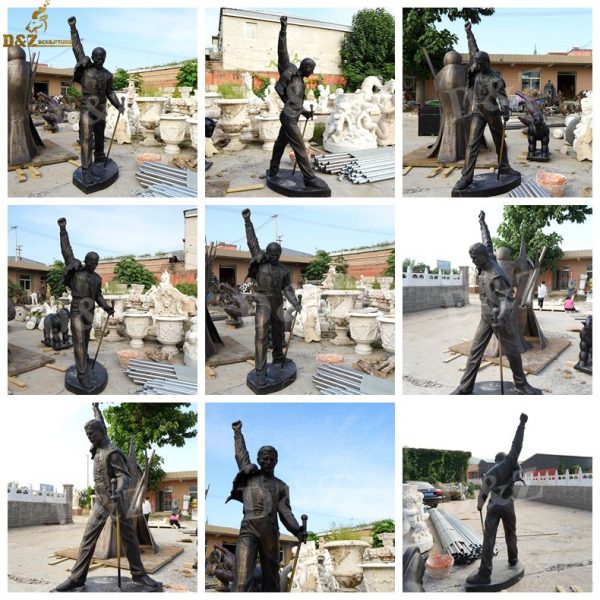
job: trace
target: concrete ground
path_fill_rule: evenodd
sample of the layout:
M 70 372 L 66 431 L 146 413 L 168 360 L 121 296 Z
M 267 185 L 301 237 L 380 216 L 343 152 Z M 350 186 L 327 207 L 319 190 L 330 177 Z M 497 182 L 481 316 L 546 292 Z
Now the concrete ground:
M 449 394 L 459 383 L 462 373 L 459 368 L 465 365 L 467 358 L 462 356 L 448 363 L 442 362 L 451 356 L 446 352 L 450 346 L 464 340 L 472 340 L 480 319 L 480 304 L 478 296 L 470 295 L 470 304 L 460 308 L 441 308 L 403 315 L 403 394 Z M 573 314 L 564 312 L 536 311 L 536 315 L 542 331 L 546 336 L 570 340 L 572 344 L 537 375 L 528 375 L 528 380 L 533 386 L 543 389 L 544 394 L 592 394 L 592 377 L 573 369 L 574 364 L 578 361 L 579 347 L 579 334 L 571 329 L 581 328 L 581 323 L 576 318 L 591 313 L 591 303 L 578 302 L 576 306 L 580 312 Z M 478 381 L 500 381 L 499 366 L 491 365 L 480 371 Z M 513 381 L 509 365 L 504 364 L 504 381 Z
M 522 179 L 529 178 L 535 179 L 536 173 L 540 170 L 563 174 L 568 179 L 564 194 L 565 197 L 591 197 L 592 175 L 592 162 L 588 161 L 578 162 L 573 156 L 561 154 L 560 149 L 564 144 L 564 140 L 553 138 L 551 133 L 549 147 L 551 154 L 551 161 L 544 163 L 527 161 L 522 155 L 527 151 L 527 137 L 518 129 L 511 129 L 506 131 L 506 141 L 509 160 L 512 167 L 521 173 Z M 409 173 L 403 177 L 403 192 L 406 197 L 450 197 L 451 190 L 461 177 L 460 169 L 455 169 L 447 178 L 441 173 L 431 178 L 427 177 L 434 168 L 413 167 Z M 434 144 L 436 136 L 417 136 L 418 120 L 416 113 L 403 113 L 403 155 L 420 147 Z M 489 148 L 494 148 L 489 129 L 485 130 Z M 508 124 L 520 123 L 516 117 L 512 117 Z M 484 170 L 476 169 L 475 174 L 485 173 Z M 573 153 L 572 148 L 568 150 Z
M 280 198 L 284 197 L 266 187 L 265 180 L 265 172 L 269 165 L 270 153 L 263 151 L 259 142 L 251 142 L 243 151 L 231 153 L 219 149 L 219 153 L 208 160 L 214 163 L 206 173 L 206 197 L 224 196 L 228 198 L 245 198 L 252 197 Z M 347 197 L 351 198 L 394 197 L 395 179 L 363 184 L 353 184 L 347 180 L 339 181 L 337 175 L 321 173 L 315 173 L 328 184 L 332 192 L 332 197 Z M 257 190 L 227 194 L 222 193 L 229 187 L 238 187 L 256 184 L 264 184 L 264 188 Z M 288 154 L 293 151 L 288 145 L 281 162 L 281 169 L 292 168 L 294 163 Z M 319 155 L 324 152 L 321 146 L 311 148 Z M 328 199 L 315 198 L 312 200 L 322 202 Z
M 319 342 L 306 343 L 302 338 L 294 336 L 291 342 L 288 357 L 294 361 L 297 367 L 297 379 L 292 385 L 276 394 L 289 395 L 307 395 L 320 393 L 311 380 L 317 369 L 316 355 L 322 353 L 330 353 L 341 354 L 344 358 L 344 362 L 339 366 L 352 368 L 353 363 L 361 357 L 355 353 L 353 346 L 337 346 L 330 343 L 328 339 L 323 339 Z M 214 367 L 217 376 L 213 379 L 207 376 L 205 382 L 205 394 L 255 395 L 246 385 L 246 376 L 253 366 L 247 362 L 242 362 Z M 244 317 L 244 326 L 238 329 L 229 328 L 224 320 L 214 322 L 221 336 L 230 336 L 244 346 L 253 351 L 254 345 L 254 316 Z M 377 347 L 369 358 L 384 358 L 388 353 Z M 388 378 L 393 379 L 393 372 Z M 272 354 L 269 353 L 269 362 Z
M 48 592 L 68 577 L 70 568 L 74 565 L 74 561 L 69 559 L 54 565 L 48 564 L 57 560 L 53 555 L 54 551 L 66 548 L 79 546 L 88 517 L 75 516 L 72 524 L 39 526 L 13 529 L 8 529 L 8 592 Z M 158 545 L 172 545 L 182 548 L 183 552 L 150 576 L 162 582 L 166 591 L 197 591 L 197 569 L 183 569 L 184 562 L 195 563 L 197 556 L 197 537 L 184 534 L 183 530 L 196 528 L 196 523 L 191 521 L 182 521 L 182 530 L 167 528 L 152 528 L 151 532 Z M 90 572 L 89 577 L 116 576 L 118 571 L 112 567 L 99 567 Z M 183 538 L 191 539 L 192 543 L 180 542 Z M 122 576 L 130 578 L 129 571 L 125 570 Z
M 108 370 L 108 384 L 103 394 L 127 395 L 134 394 L 143 387 L 135 384 L 128 376 L 124 374 L 117 357 L 117 351 L 130 349 L 129 338 L 125 336 L 118 342 L 111 342 L 103 341 L 97 360 Z M 49 355 L 55 359 L 53 366 L 67 368 L 74 364 L 73 349 L 57 351 L 49 349 L 41 343 L 43 332 L 37 329 L 33 330 L 27 330 L 23 321 L 10 321 L 8 325 L 8 342 L 35 352 Z M 22 389 L 9 383 L 9 391 L 14 394 L 67 395 L 72 395 L 64 386 L 64 373 L 45 366 L 16 376 L 18 380 L 26 385 L 27 389 Z M 157 343 L 145 342 L 144 348 L 139 350 L 142 359 L 149 360 L 144 352 L 154 352 L 158 347 Z M 99 335 L 95 341 L 90 341 L 89 352 L 91 356 L 95 356 Z M 183 354 L 179 353 L 174 359 L 174 364 L 183 365 Z
M 48 165 L 40 167 L 41 177 L 36 179 L 25 169 L 27 180 L 19 184 L 17 174 L 13 171 L 8 171 L 8 197 L 73 197 L 77 198 L 124 197 L 133 197 L 145 190 L 139 183 L 135 177 L 138 167 L 135 158 L 137 154 L 144 152 L 151 152 L 161 155 L 161 163 L 168 166 L 173 166 L 170 162 L 174 156 L 165 154 L 162 146 L 147 148 L 138 143 L 124 144 L 120 145 L 114 142 L 109 156 L 117 163 L 119 170 L 119 176 L 115 183 L 103 190 L 87 195 L 72 184 L 72 176 L 77 167 L 67 162 Z M 62 123 L 58 132 L 53 134 L 38 127 L 42 140 L 48 139 L 79 156 L 78 133 L 71 130 L 70 124 Z M 176 156 L 189 158 L 196 157 L 196 151 L 190 148 L 184 150 Z M 105 140 L 105 152 L 108 151 L 109 140 Z
M 563 586 L 568 592 L 571 585 L 580 587 L 583 592 L 592 592 L 592 512 L 520 499 L 515 501 L 519 557 L 525 568 L 525 577 L 507 591 L 514 592 L 556 592 L 556 586 Z M 464 592 L 464 580 L 480 566 L 477 561 L 471 565 L 453 566 L 448 577 L 440 580 L 433 579 L 426 572 L 423 583 L 426 592 Z M 438 508 L 459 517 L 465 524 L 480 533 L 481 527 L 475 499 L 440 504 Z M 494 564 L 508 561 L 503 531 L 500 525 L 497 538 L 498 555 L 494 559 Z M 427 522 L 436 543 L 430 552 L 444 553 L 430 518 Z

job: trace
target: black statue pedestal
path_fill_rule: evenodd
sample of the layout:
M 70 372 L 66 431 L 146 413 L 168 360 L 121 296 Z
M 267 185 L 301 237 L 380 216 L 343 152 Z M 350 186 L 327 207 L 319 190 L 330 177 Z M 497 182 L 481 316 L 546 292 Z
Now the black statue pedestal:
M 328 186 L 324 188 L 318 187 L 305 186 L 302 173 L 298 170 L 294 173 L 289 169 L 281 169 L 275 177 L 271 177 L 268 169 L 266 173 L 266 185 L 272 190 L 282 195 L 290 197 L 331 197 L 331 190 Z
M 266 382 L 265 386 L 258 386 L 256 378 L 256 373 L 255 369 L 251 370 L 247 376 L 247 385 L 256 395 L 264 395 L 273 393 L 284 389 L 295 382 L 297 373 L 296 365 L 292 360 L 286 358 L 283 367 L 281 363 L 271 363 L 267 365 Z
M 91 359 L 88 358 L 88 373 L 90 377 L 91 385 L 89 388 L 84 388 L 79 381 L 77 377 L 76 365 L 69 367 L 65 374 L 65 388 L 72 393 L 78 395 L 97 395 L 103 392 L 108 382 L 108 374 L 106 368 L 98 362 L 96 362 L 93 369 L 91 367 Z
M 509 192 L 521 184 L 521 178 L 520 174 L 515 175 L 513 174 L 502 175 L 498 178 L 496 173 L 487 173 L 474 176 L 472 183 L 463 190 L 452 190 L 451 197 L 489 197 L 504 194 Z
M 475 383 L 473 395 L 501 395 L 501 388 L 500 381 L 485 381 Z M 504 389 L 504 395 L 522 395 L 516 389 L 513 382 L 504 381 L 503 387 Z
M 42 344 L 57 351 L 65 350 L 70 348 L 74 346 L 70 338 L 68 342 L 62 342 L 62 341 L 56 344 L 51 343 L 48 343 L 44 340 L 41 341 Z
M 115 161 L 108 157 L 105 167 L 103 161 L 100 163 L 94 163 L 92 170 L 94 182 L 90 183 L 84 182 L 81 166 L 74 172 L 72 180 L 73 184 L 86 194 L 94 193 L 110 186 L 117 180 L 119 174 L 119 170 Z
M 134 583 L 129 577 L 121 577 L 121 588 L 118 587 L 117 576 L 104 576 L 102 577 L 88 577 L 83 585 L 68 591 L 67 593 L 113 593 L 115 592 L 136 593 L 164 592 L 163 586 L 157 589 L 150 589 L 146 586 Z M 55 590 L 50 591 L 55 592 Z
M 550 160 L 550 155 L 549 153 L 546 157 L 542 155 L 542 150 L 540 149 L 536 149 L 534 154 L 533 155 L 529 154 L 528 153 L 527 160 L 535 162 L 549 162 Z
M 516 566 L 511 566 L 507 563 L 499 564 L 494 563 L 490 584 L 472 584 L 466 583 L 465 588 L 467 592 L 497 592 L 508 588 L 516 584 L 519 580 L 523 578 L 525 570 L 522 562 L 517 562 Z

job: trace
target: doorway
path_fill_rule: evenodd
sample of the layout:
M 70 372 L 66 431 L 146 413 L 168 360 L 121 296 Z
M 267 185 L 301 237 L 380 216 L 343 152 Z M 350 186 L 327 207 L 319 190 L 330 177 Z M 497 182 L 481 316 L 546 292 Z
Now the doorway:
M 236 267 L 219 267 L 219 279 L 220 283 L 225 283 L 231 286 L 235 287 L 236 283 Z
M 559 72 L 557 75 L 557 92 L 560 93 L 562 92 L 564 100 L 571 100 L 575 99 L 576 93 L 576 72 Z

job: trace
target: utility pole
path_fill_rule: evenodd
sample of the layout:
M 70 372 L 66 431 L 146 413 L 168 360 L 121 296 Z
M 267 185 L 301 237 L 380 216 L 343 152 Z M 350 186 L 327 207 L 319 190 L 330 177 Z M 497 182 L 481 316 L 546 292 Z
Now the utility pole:
M 20 251 L 22 247 L 18 245 L 18 226 L 10 226 L 9 225 L 10 229 L 14 230 L 15 240 L 15 261 L 19 261 L 20 259 Z
M 275 214 L 271 216 L 274 221 L 275 237 L 275 242 L 281 244 L 283 235 L 279 235 L 278 228 L 278 214 Z

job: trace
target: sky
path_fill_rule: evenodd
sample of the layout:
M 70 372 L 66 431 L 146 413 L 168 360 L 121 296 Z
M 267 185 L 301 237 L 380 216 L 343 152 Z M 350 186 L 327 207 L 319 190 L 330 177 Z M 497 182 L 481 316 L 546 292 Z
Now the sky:
M 523 8 L 497 8 L 494 15 L 482 18 L 481 22 L 473 26 L 473 32 L 480 49 L 490 53 L 532 54 L 536 48 L 538 54 L 545 54 L 549 52 L 565 52 L 575 47 L 592 49 L 592 12 L 590 8 L 574 8 Z M 468 48 L 463 21 L 450 22 L 446 17 L 436 25 L 437 30 L 446 29 L 458 36 L 459 40 L 455 48 L 458 52 L 467 53 Z
M 247 250 L 244 222 L 240 212 L 246 207 L 250 208 L 257 236 L 262 247 L 275 240 L 276 236 L 273 215 L 277 214 L 277 231 L 282 237 L 282 247 L 312 254 L 318 249 L 331 251 L 394 241 L 394 207 L 373 205 L 365 206 L 287 206 L 207 206 L 205 211 L 206 223 L 206 241 L 211 242 L 221 242 L 234 243 L 243 250 Z
M 5 448 L 22 448 L 15 460 L 4 460 L 2 472 L 5 482 L 15 481 L 24 486 L 30 485 L 39 490 L 39 483 L 53 485 L 61 492 L 63 484 L 73 484 L 78 491 L 85 488 L 89 471 L 90 484 L 93 484 L 93 463 L 89 452 L 90 444 L 84 430 L 84 424 L 94 417 L 91 404 L 56 397 L 54 402 L 31 399 L 27 401 L 27 409 L 11 410 L 2 415 L 3 419 L 10 420 L 11 426 L 3 428 L 6 439 Z M 192 438 L 181 448 L 171 447 L 155 448 L 157 454 L 164 458 L 163 471 L 198 470 L 198 438 Z M 198 406 L 192 403 L 191 410 L 198 410 Z M 100 402 L 100 410 L 109 404 Z M 128 448 L 121 448 L 126 453 Z
M 474 202 L 459 202 L 435 199 L 427 201 L 427 210 L 415 203 L 406 205 L 401 215 L 399 238 L 401 242 L 403 258 L 412 258 L 419 262 L 424 262 L 434 268 L 438 259 L 450 261 L 453 268 L 463 265 L 472 265 L 467 250 L 473 243 L 481 241 L 478 217 L 481 206 Z M 561 225 L 552 225 L 544 230 L 546 234 L 555 231 L 563 237 L 562 250 L 580 250 L 593 248 L 592 218 L 588 217 L 585 223 L 581 224 L 566 223 Z M 502 220 L 502 204 L 485 202 L 486 221 L 493 238 Z
M 184 225 L 183 211 L 194 206 L 120 206 L 116 205 L 96 206 L 54 206 L 10 205 L 8 211 L 7 252 L 10 257 L 15 255 L 15 230 L 9 227 L 17 226 L 18 245 L 22 246 L 21 257 L 49 264 L 56 259 L 62 260 L 57 219 L 64 216 L 67 220 L 67 229 L 75 256 L 82 259 L 88 251 L 96 251 L 101 257 L 112 256 L 151 254 L 162 251 L 167 252 L 183 249 Z
M 435 415 L 435 419 L 428 419 L 426 427 L 415 427 L 414 424 L 422 419 L 422 406 L 418 403 L 404 403 L 400 437 L 402 446 L 469 451 L 476 457 L 485 459 L 492 458 L 500 451 L 508 452 L 522 411 L 529 416 L 525 431 L 523 447 L 520 457 L 521 462 L 537 453 L 594 456 L 595 450 L 594 419 L 580 419 L 577 427 L 565 426 L 566 413 L 559 413 L 537 397 L 513 397 L 502 404 L 498 398 L 462 396 L 460 400 L 460 408 L 457 412 L 457 404 L 440 398 L 429 402 L 428 412 Z M 554 407 L 562 406 L 555 402 Z
M 207 522 L 213 525 L 239 527 L 242 516 L 242 506 L 235 500 L 224 505 L 237 471 L 234 453 L 232 423 L 240 419 L 243 424 L 242 430 L 251 459 L 255 463 L 258 449 L 264 445 L 272 445 L 277 449 L 279 457 L 275 475 L 289 485 L 292 510 L 298 520 L 303 513 L 308 514 L 308 530 L 316 532 L 326 531 L 333 525 L 354 525 L 394 517 L 394 404 L 367 403 L 246 403 L 207 403 L 205 412 L 206 450 L 206 485 L 210 485 L 206 508 Z
M 165 64 L 197 57 L 197 10 L 189 8 L 50 8 L 46 11 L 48 15 L 48 27 L 45 32 L 39 31 L 39 40 L 70 39 L 70 30 L 67 20 L 70 16 L 76 16 L 78 29 L 85 53 L 89 56 L 94 48 L 98 46 L 105 48 L 107 55 L 105 67 L 113 72 L 119 67 L 127 69 Z M 41 50 L 40 62 L 56 68 L 74 68 L 75 60 L 71 47 L 44 47 L 36 50 Z M 31 20 L 32 8 L 11 8 L 8 12 L 8 32 L 14 34 L 27 33 L 24 29 Z

